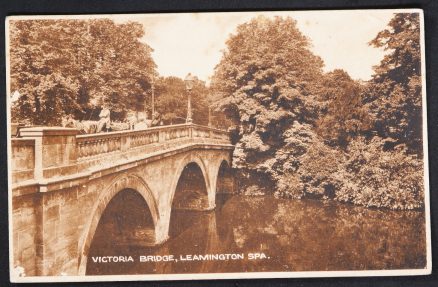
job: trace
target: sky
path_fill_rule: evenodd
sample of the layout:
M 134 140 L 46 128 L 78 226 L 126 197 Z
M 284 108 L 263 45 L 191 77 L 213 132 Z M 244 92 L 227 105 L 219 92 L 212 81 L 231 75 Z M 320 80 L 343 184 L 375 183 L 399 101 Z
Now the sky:
M 190 72 L 202 80 L 208 82 L 214 71 L 215 66 L 219 63 L 223 52 L 226 48 L 226 40 L 236 32 L 237 26 L 261 14 L 267 17 L 281 16 L 285 17 L 289 16 L 297 21 L 297 25 L 300 31 L 309 38 L 312 44 L 311 50 L 323 59 L 326 72 L 335 69 L 345 69 L 353 79 L 369 80 L 373 72 L 372 67 L 379 64 L 384 55 L 384 51 L 367 45 L 379 32 L 385 29 L 394 12 L 389 10 L 345 10 L 341 11 L 258 12 L 208 13 L 152 14 L 119 15 L 114 18 L 115 22 L 135 21 L 140 23 L 144 26 L 145 34 L 141 41 L 146 43 L 154 49 L 152 55 L 157 66 L 158 71 L 161 76 L 175 76 L 183 78 Z

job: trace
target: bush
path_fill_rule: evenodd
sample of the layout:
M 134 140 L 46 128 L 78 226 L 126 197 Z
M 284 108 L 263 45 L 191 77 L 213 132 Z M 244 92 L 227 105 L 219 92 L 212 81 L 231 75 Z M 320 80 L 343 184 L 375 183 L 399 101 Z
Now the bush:
M 423 187 L 422 160 L 419 160 L 416 156 L 410 155 L 406 152 L 406 146 L 400 145 L 391 150 L 384 150 L 385 141 L 378 137 L 374 137 L 372 140 L 368 141 L 363 138 L 359 138 L 351 142 L 346 155 L 348 159 L 341 165 L 341 169 L 333 176 L 337 179 L 336 199 L 340 201 L 353 203 L 370 207 L 384 207 L 394 209 L 414 209 L 423 207 L 424 194 Z
M 337 149 L 325 145 L 321 140 L 317 138 L 308 150 L 301 160 L 301 166 L 299 170 L 300 175 L 303 182 L 304 183 L 305 193 L 318 196 L 320 197 L 325 196 L 332 198 L 334 197 L 334 190 L 339 184 L 338 179 L 333 176 L 339 169 L 345 156 L 343 152 Z
M 301 199 L 304 195 L 304 185 L 301 180 L 297 174 L 292 174 L 288 173 L 282 175 L 278 177 L 278 179 L 276 183 L 276 190 L 274 194 L 276 197 L 285 198 Z

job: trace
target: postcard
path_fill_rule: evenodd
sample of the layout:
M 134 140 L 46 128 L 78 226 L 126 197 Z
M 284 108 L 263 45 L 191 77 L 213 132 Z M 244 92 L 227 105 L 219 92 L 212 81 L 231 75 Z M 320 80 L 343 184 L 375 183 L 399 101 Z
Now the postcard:
M 6 22 L 10 267 L 11 282 L 54 282 L 309 277 L 425 275 L 431 272 L 431 257 L 423 10 L 417 9 L 384 9 L 380 10 L 349 10 L 87 15 L 9 16 Z

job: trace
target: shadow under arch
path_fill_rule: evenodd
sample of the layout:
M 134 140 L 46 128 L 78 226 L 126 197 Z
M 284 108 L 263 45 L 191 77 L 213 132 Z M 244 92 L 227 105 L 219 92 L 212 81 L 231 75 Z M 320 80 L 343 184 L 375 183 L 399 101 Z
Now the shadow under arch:
M 188 189 L 191 187 L 189 183 L 193 183 L 198 190 L 192 190 L 204 198 L 202 200 L 204 204 L 201 208 L 195 208 L 197 207 L 192 208 L 188 205 L 184 206 L 180 206 L 179 210 L 180 209 L 203 210 L 209 209 L 208 197 L 214 192 L 211 187 L 209 177 L 206 166 L 203 160 L 197 155 L 191 153 L 184 158 L 180 163 L 175 173 L 175 176 L 171 186 L 171 193 L 169 205 L 173 207 L 179 202 L 175 202 L 175 194 L 178 201 L 178 195 L 177 191 L 181 191 L 180 187 Z M 183 186 L 185 182 L 188 185 Z
M 210 184 L 208 171 L 204 162 L 198 155 L 193 153 L 186 156 L 180 163 L 175 174 L 176 175 L 172 184 L 172 193 L 170 197 L 169 205 L 171 208 L 169 217 L 169 236 L 172 238 L 176 237 L 187 229 L 195 222 L 199 219 L 198 212 L 212 209 L 215 205 L 211 206 L 210 198 L 213 191 Z
M 215 197 L 216 207 L 220 209 L 225 203 L 235 192 L 235 183 L 234 174 L 232 168 L 227 160 L 223 159 L 220 164 L 217 172 L 216 187 L 216 192 Z
M 78 266 L 78 275 L 86 275 L 86 270 L 88 257 L 92 241 L 101 218 L 107 207 L 115 196 L 121 192 L 129 190 L 139 194 L 144 200 L 149 210 L 153 225 L 155 227 L 159 218 L 158 208 L 153 195 L 146 183 L 139 176 L 133 175 L 122 175 L 109 184 L 99 196 L 92 209 L 91 215 L 88 220 L 78 244 L 79 259 Z
M 235 192 L 234 187 L 234 176 L 233 171 L 230 165 L 227 160 L 222 160 L 218 170 L 217 180 L 216 187 L 216 193 L 233 193 Z
M 208 209 L 209 204 L 208 199 L 208 192 L 207 185 L 204 179 L 204 176 L 201 169 L 197 163 L 191 162 L 186 165 L 181 174 L 174 192 L 172 202 L 172 209 L 187 210 L 203 210 Z

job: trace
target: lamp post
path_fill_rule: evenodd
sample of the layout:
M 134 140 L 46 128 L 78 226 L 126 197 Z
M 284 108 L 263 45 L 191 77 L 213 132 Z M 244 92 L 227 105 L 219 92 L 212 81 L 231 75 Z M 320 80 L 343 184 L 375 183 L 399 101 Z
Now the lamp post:
M 151 90 L 152 88 L 152 113 L 151 118 L 152 118 L 155 112 L 155 98 L 154 89 L 155 91 L 154 82 L 154 77 L 152 77 Z
M 210 86 L 208 85 L 206 85 L 208 96 L 207 95 L 208 112 L 208 127 L 212 127 L 211 116 L 211 99 L 210 101 L 211 97 L 212 91 Z
M 188 94 L 187 113 L 186 123 L 192 123 L 192 115 L 191 96 L 191 91 L 193 88 L 195 80 L 195 77 L 189 73 L 188 74 L 184 80 L 186 88 Z
M 208 127 L 211 127 L 212 126 L 211 119 L 211 108 L 209 103 L 208 110 Z

